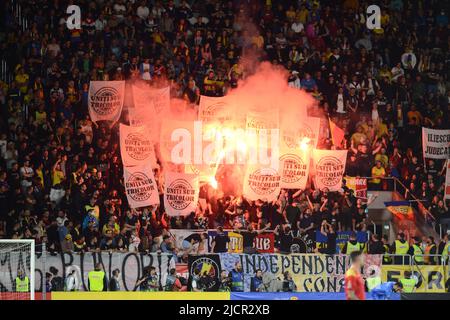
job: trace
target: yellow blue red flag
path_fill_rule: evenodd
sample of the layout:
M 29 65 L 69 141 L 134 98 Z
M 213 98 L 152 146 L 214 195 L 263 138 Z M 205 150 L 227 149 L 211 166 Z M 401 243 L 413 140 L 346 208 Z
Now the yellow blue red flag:
M 408 201 L 393 201 L 389 202 L 384 203 L 387 209 L 398 218 L 401 219 L 414 219 L 414 214 L 413 210 Z

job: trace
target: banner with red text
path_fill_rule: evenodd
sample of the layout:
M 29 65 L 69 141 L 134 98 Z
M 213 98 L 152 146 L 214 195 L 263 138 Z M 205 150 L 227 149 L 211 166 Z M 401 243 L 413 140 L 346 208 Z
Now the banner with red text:
M 119 119 L 123 108 L 125 89 L 125 81 L 91 81 L 89 86 L 88 103 L 89 114 L 93 122 L 102 121 L 110 121 L 114 123 Z
M 346 186 L 350 189 L 354 191 L 354 194 L 356 198 L 360 198 L 361 199 L 363 203 L 367 203 L 367 180 L 368 179 L 364 178 L 345 176 L 346 184 Z
M 313 152 L 313 170 L 312 174 L 315 187 L 321 190 L 327 188 L 331 191 L 337 191 L 342 188 L 342 180 L 346 164 L 347 150 L 319 150 L 315 149 Z

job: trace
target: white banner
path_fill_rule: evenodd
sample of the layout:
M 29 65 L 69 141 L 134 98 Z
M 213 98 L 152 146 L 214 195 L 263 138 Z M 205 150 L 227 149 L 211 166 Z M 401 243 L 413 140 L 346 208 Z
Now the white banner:
M 310 161 L 309 153 L 306 153 L 299 150 L 294 150 L 291 152 L 283 153 L 280 157 L 281 188 L 290 189 L 305 189 L 307 182 L 309 173 Z
M 158 89 L 154 88 L 151 89 L 151 92 L 154 109 L 155 111 L 158 115 L 165 112 L 168 112 L 170 108 L 170 86 L 167 87 Z
M 423 156 L 424 158 L 439 159 L 450 159 L 450 130 L 439 130 L 426 128 L 422 128 L 422 134 Z
M 450 199 L 450 160 L 449 158 L 446 162 L 446 179 L 445 186 L 444 199 Z
M 338 191 L 342 186 L 342 180 L 346 164 L 347 150 L 319 150 L 315 149 L 313 152 L 313 157 L 314 169 L 312 173 L 315 187 L 321 190 L 327 188 L 331 191 Z
M 197 207 L 199 191 L 199 180 L 197 175 L 172 172 L 166 172 L 165 175 L 164 202 L 165 210 L 169 216 L 184 216 L 188 215 L 192 212 L 195 212 Z
M 272 114 L 267 114 L 260 112 L 248 112 L 246 120 L 246 129 L 248 130 L 252 129 L 256 131 L 257 135 L 261 129 L 266 129 L 269 135 L 271 129 L 279 129 L 278 113 L 276 111 Z
M 261 165 L 248 165 L 246 171 L 244 178 L 243 193 L 246 198 L 253 201 L 259 200 L 268 201 L 272 201 L 277 199 L 281 189 L 281 178 L 277 170 L 273 168 L 260 166 Z
M 133 103 L 133 107 L 129 109 L 129 114 L 130 124 L 133 126 L 140 126 L 146 124 L 150 124 L 153 118 L 157 122 L 155 107 L 154 109 L 152 89 L 149 87 L 144 89 L 136 85 L 132 85 Z
M 187 162 L 186 163 L 192 162 L 193 158 L 194 146 L 194 121 L 185 121 L 164 119 L 162 123 L 159 144 L 160 151 L 162 159 L 166 162 L 181 162 L 174 158 L 172 152 L 176 152 L 176 156 L 180 159 L 185 158 Z M 187 130 L 189 133 L 190 141 L 184 140 L 178 135 L 174 135 L 175 140 L 172 140 L 172 136 L 175 131 L 182 133 Z M 175 146 L 181 147 L 175 150 L 174 151 Z
M 159 205 L 159 195 L 157 186 L 152 169 L 151 164 L 144 165 L 129 167 L 124 167 L 124 180 L 127 199 L 131 208 L 138 208 L 153 205 Z
M 96 263 L 98 262 L 102 264 L 108 280 L 112 277 L 112 270 L 119 269 L 120 273 L 119 282 L 121 291 L 132 291 L 136 289 L 135 284 L 143 275 L 143 269 L 152 266 L 156 268 L 159 280 L 159 285 L 164 288 L 167 276 L 171 268 L 175 268 L 175 260 L 171 254 L 167 254 L 128 252 L 114 252 L 105 251 L 101 252 L 71 253 L 64 253 L 56 255 L 47 254 L 44 259 L 41 253 L 36 253 L 35 266 L 35 283 L 37 291 L 42 291 L 43 286 L 45 286 L 45 275 L 52 267 L 58 270 L 58 275 L 64 279 L 70 272 L 75 271 L 76 282 L 80 291 L 88 291 L 88 273 L 93 270 Z M 23 263 L 28 260 L 28 252 L 16 252 L 15 254 L 3 251 L 0 255 L 0 287 L 2 291 L 13 292 L 13 283 L 11 280 L 16 278 L 18 269 L 26 270 L 27 273 L 29 269 L 23 267 Z
M 228 101 L 229 100 L 226 96 L 222 97 L 217 97 L 201 96 L 200 100 L 198 116 L 198 120 L 206 123 L 218 123 L 225 124 L 230 123 L 234 119 L 233 115 L 233 111 Z
M 133 127 L 121 124 L 120 125 L 120 148 L 122 160 L 124 166 L 133 166 L 150 164 L 152 168 L 156 168 L 156 160 L 154 144 L 151 138 L 150 129 L 146 126 Z
M 281 152 L 287 149 L 294 149 L 299 147 L 302 143 L 306 144 L 312 149 L 317 147 L 318 139 L 320 131 L 320 118 L 313 117 L 309 117 L 304 120 L 301 119 L 296 121 L 290 122 L 284 121 L 282 125 L 280 125 L 280 144 Z
M 89 92 L 88 107 L 90 116 L 93 122 L 104 120 L 115 123 L 120 117 L 124 101 L 125 85 L 125 81 L 90 81 Z

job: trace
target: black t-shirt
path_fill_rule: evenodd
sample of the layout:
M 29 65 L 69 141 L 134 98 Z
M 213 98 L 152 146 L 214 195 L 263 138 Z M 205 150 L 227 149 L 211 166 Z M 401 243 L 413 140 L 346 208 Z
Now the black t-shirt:
M 243 237 L 243 246 L 244 248 L 249 247 L 253 247 L 253 244 L 255 237 L 256 239 L 257 233 L 258 232 L 242 231 L 241 234 Z
M 222 233 L 216 235 L 213 241 L 215 244 L 214 249 L 214 253 L 218 253 L 227 252 L 227 250 L 226 246 L 228 242 L 230 242 L 229 236 Z
M 332 254 L 336 253 L 336 241 L 337 237 L 336 233 L 328 233 L 327 236 L 327 248 L 328 254 Z
M 295 206 L 289 205 L 286 209 L 286 216 L 290 224 L 294 226 L 299 218 L 300 214 L 300 212 L 299 208 Z
M 314 221 L 311 215 L 304 215 L 300 222 L 300 228 L 305 229 L 309 227 L 310 227 L 311 223 L 315 222 Z
M 291 232 L 290 232 L 287 234 L 283 232 L 283 233 L 280 234 L 280 248 L 279 246 L 280 251 L 285 252 L 290 252 L 291 247 L 293 240 L 293 238 Z

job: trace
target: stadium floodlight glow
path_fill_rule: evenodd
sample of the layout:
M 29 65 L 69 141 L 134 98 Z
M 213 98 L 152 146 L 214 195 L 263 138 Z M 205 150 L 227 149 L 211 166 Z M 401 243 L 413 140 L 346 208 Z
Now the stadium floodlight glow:
M 29 279 L 29 283 L 28 288 L 30 300 L 35 300 L 35 239 L 0 239 L 0 257 L 9 256 L 10 262 L 14 263 L 14 266 L 17 266 L 17 271 L 22 270 Z M 22 295 L 18 294 L 17 290 L 14 290 L 14 282 L 9 284 L 10 286 L 12 293 L 10 296 L 14 299 L 14 293 L 16 293 L 17 299 L 22 299 Z M 24 257 L 25 259 L 23 265 L 25 269 L 21 269 L 21 265 L 18 264 Z M 29 258 L 29 264 L 27 264 L 27 258 Z

